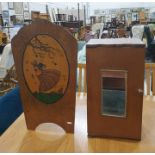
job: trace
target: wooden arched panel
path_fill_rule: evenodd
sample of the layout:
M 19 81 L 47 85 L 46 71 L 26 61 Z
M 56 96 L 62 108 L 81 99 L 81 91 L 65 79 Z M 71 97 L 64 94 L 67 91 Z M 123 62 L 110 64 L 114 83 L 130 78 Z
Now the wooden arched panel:
M 18 33 L 12 40 L 12 46 L 18 78 L 19 82 L 21 95 L 24 108 L 25 116 L 28 129 L 34 129 L 41 123 L 47 122 L 51 122 L 56 123 L 64 128 L 68 132 L 73 132 L 74 130 L 75 101 L 76 93 L 76 80 L 77 46 L 76 39 L 75 41 L 74 37 L 61 27 L 51 23 L 45 20 L 37 20 L 29 25 L 22 28 Z

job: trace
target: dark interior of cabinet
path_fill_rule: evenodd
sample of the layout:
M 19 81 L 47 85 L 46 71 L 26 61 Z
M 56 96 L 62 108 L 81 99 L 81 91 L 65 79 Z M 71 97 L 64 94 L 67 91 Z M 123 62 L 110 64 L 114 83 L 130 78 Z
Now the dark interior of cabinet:
M 126 112 L 126 86 L 126 76 L 117 76 L 117 72 L 114 72 L 116 73 L 112 76 L 108 77 L 108 76 L 107 72 L 106 75 L 102 74 L 102 78 L 101 101 L 101 111 L 102 115 L 113 116 L 120 117 L 124 117 Z

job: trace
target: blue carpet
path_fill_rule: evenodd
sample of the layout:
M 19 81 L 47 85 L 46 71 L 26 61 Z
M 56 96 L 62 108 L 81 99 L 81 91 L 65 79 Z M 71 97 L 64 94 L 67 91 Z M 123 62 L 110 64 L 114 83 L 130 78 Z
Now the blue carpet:
M 19 91 L 19 87 L 17 87 L 15 88 L 3 96 L 0 97 L 0 134 L 1 134 L 16 120 L 20 115 L 23 111 L 20 95 Z

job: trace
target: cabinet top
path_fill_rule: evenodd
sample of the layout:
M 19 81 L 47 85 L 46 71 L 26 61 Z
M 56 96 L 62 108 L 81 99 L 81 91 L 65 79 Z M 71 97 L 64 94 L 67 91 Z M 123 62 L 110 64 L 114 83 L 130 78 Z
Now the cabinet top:
M 125 47 L 123 46 L 128 47 L 132 47 L 130 46 L 137 47 L 145 47 L 145 45 L 140 39 L 134 38 L 119 38 L 115 39 L 113 38 L 111 39 L 92 39 L 87 43 L 87 47 L 91 47 L 104 46 L 112 46 Z

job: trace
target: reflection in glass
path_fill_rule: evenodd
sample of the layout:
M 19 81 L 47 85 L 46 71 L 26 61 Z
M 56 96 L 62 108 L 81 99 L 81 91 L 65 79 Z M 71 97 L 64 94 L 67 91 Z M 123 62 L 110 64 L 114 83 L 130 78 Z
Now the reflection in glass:
M 101 72 L 101 77 L 102 83 L 101 88 L 102 86 L 101 93 L 101 105 L 102 115 L 114 116 L 121 117 L 125 117 L 126 115 L 126 97 L 127 91 L 126 87 L 127 79 L 127 73 L 126 71 L 114 70 L 105 70 Z

